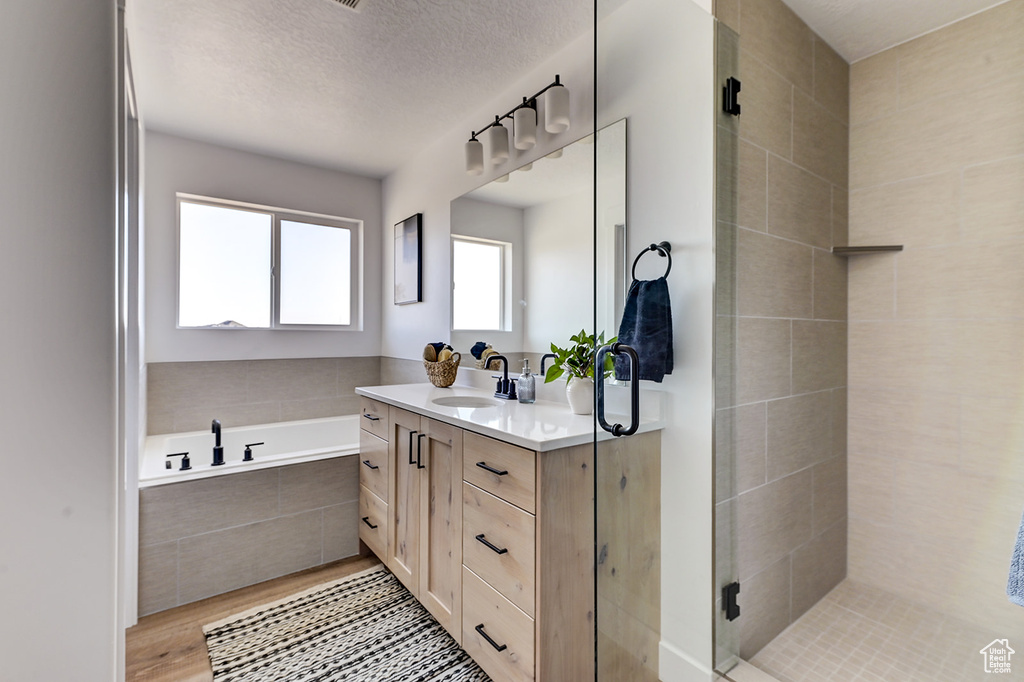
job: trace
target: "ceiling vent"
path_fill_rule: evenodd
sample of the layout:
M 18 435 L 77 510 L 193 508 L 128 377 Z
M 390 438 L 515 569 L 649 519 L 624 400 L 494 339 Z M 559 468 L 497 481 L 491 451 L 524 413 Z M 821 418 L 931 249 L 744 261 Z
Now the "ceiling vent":
M 363 0 L 331 0 L 332 3 L 338 4 L 352 10 L 357 11 Z

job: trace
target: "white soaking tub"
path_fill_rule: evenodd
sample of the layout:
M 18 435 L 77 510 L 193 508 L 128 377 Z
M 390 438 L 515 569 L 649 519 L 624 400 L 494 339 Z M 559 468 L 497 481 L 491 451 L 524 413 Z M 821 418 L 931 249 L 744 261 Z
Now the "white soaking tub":
M 225 464 L 212 467 L 214 436 L 211 430 L 148 436 L 140 456 L 139 487 L 143 488 L 216 476 L 358 454 L 359 450 L 359 414 L 334 417 L 237 427 L 222 426 L 222 442 Z M 166 458 L 168 454 L 189 452 L 191 470 L 180 471 L 181 457 Z M 264 442 L 252 449 L 253 461 L 243 462 L 245 444 Z M 166 461 L 171 461 L 171 469 L 166 468 Z

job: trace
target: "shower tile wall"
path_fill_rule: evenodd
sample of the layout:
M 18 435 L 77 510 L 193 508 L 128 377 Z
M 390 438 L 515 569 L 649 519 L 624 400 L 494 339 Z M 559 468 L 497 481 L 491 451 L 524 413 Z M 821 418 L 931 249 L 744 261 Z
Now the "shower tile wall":
M 739 632 L 740 655 L 749 658 L 841 581 L 846 574 L 846 452 L 847 262 L 829 253 L 832 245 L 847 243 L 848 65 L 779 0 L 719 0 L 717 17 L 741 35 L 736 70 L 742 83 L 740 118 L 719 116 L 718 293 L 717 421 L 716 432 L 719 537 L 732 533 L 734 566 L 720 547 L 720 577 L 730 571 L 741 580 Z
M 883 588 L 1009 636 L 1024 632 L 1024 609 L 1009 603 L 1005 595 L 1008 564 L 1024 503 L 1024 342 L 1024 116 L 1024 0 L 1014 0 L 855 64 L 851 74 L 850 237 L 853 244 L 905 244 L 904 252 L 850 259 L 849 414 L 850 579 Z
M 152 363 L 148 365 L 147 430 L 149 434 L 169 433 L 208 429 L 213 418 L 218 418 L 228 427 L 359 413 L 359 403 L 354 387 L 381 384 L 381 357 L 366 357 Z

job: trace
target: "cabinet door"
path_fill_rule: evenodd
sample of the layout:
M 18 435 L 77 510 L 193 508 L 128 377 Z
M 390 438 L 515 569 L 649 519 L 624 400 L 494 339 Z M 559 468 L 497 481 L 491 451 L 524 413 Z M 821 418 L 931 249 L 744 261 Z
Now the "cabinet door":
M 416 461 L 417 446 L 422 450 L 423 444 L 420 438 L 420 416 L 391 407 L 389 448 L 392 488 L 388 504 L 389 522 L 388 567 L 415 596 L 419 593 L 420 520 L 421 478 Z
M 439 623 L 443 625 L 456 640 L 461 642 L 462 626 L 462 511 L 463 432 L 460 428 L 425 418 L 421 418 L 421 433 L 426 435 L 419 454 L 420 494 L 420 532 L 421 554 L 418 598 Z

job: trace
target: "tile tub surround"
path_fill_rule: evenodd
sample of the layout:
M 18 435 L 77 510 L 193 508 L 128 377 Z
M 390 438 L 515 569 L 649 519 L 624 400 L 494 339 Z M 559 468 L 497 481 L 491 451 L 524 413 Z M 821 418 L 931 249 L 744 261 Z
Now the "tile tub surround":
M 344 457 L 147 488 L 140 491 L 140 547 L 139 616 L 145 615 L 347 557 L 358 553 L 358 456 Z
M 212 418 L 218 418 L 227 427 L 307 419 L 359 413 L 359 401 L 353 389 L 359 385 L 375 385 L 381 383 L 381 357 L 363 357 L 152 363 L 147 366 L 147 434 L 177 433 L 209 428 Z
M 1007 636 L 1024 631 L 1024 610 L 1008 601 L 1005 591 L 1009 561 L 1024 501 L 1024 458 L 1021 454 L 1021 402 L 1024 397 L 1024 268 L 1024 200 L 1024 120 L 1019 113 L 1024 101 L 1024 0 L 1013 0 L 854 64 L 851 77 L 850 243 L 892 243 L 906 246 L 902 253 L 851 259 L 849 327 L 849 579 L 884 590 L 898 582 L 903 597 Z
M 830 254 L 831 246 L 847 244 L 849 66 L 780 0 L 734 0 L 717 3 L 718 18 L 741 35 L 720 39 L 719 80 L 734 74 L 742 83 L 740 118 L 719 113 L 718 134 L 716 397 L 716 485 L 718 549 L 718 586 L 739 578 L 742 617 L 726 628 L 735 628 L 741 657 L 750 658 L 845 577 L 847 548 L 846 465 L 847 261 Z

